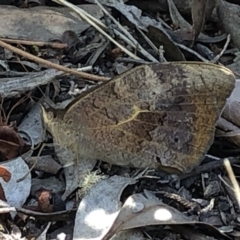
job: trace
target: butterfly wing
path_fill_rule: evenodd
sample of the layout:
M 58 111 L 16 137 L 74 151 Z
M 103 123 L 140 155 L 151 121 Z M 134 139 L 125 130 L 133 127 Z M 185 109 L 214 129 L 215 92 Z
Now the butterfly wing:
M 79 148 L 83 153 L 110 163 L 125 166 L 132 166 L 140 168 L 148 167 L 153 168 L 159 167 L 167 171 L 178 170 L 184 172 L 188 171 L 201 162 L 213 141 L 216 123 L 224 106 L 226 100 L 232 92 L 235 82 L 234 76 L 230 70 L 216 65 L 196 62 L 176 62 L 172 63 L 152 64 L 137 67 L 118 76 L 75 101 L 68 109 L 63 119 L 69 127 L 78 131 L 79 142 Z

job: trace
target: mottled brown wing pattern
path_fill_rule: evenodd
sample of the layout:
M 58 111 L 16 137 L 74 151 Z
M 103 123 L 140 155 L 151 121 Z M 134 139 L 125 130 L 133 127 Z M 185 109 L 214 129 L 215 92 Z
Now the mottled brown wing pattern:
M 155 168 L 159 167 L 169 171 L 176 169 L 183 172 L 188 171 L 200 163 L 204 155 L 208 150 L 213 140 L 216 122 L 227 99 L 233 89 L 235 83 L 235 79 L 231 72 L 225 68 L 210 64 L 198 63 L 185 63 L 177 62 L 175 63 L 152 64 L 137 67 L 111 80 L 78 100 L 68 108 L 63 120 L 71 130 L 78 131 L 79 151 L 94 158 L 99 158 L 110 163 L 125 166 L 132 166 L 140 168 L 146 167 Z

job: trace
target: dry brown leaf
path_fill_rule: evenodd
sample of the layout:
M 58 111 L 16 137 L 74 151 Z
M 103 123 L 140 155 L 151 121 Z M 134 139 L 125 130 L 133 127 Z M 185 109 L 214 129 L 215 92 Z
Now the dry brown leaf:
M 186 216 L 177 210 L 163 203 L 152 194 L 148 192 L 147 197 L 142 194 L 135 194 L 129 197 L 125 202 L 123 206 L 113 224 L 111 228 L 102 240 L 106 240 L 109 239 L 118 232 L 123 230 L 141 227 L 144 226 L 155 225 L 164 224 L 162 225 L 181 224 L 186 224 L 191 222 Z
M 213 226 L 202 222 L 194 221 L 190 219 L 185 215 L 179 211 L 161 202 L 155 195 L 148 191 L 144 191 L 144 193 L 135 194 L 129 197 L 125 202 L 114 222 L 111 228 L 105 236 L 100 240 L 107 240 L 109 239 L 120 231 L 125 231 L 130 229 L 137 228 L 144 226 L 157 225 L 169 225 L 173 229 L 174 229 L 181 234 L 182 225 L 187 226 L 188 224 L 191 228 L 194 225 L 200 228 L 207 230 L 207 232 L 219 238 L 228 239 L 226 235 Z M 193 236 L 194 232 L 190 235 Z M 197 236 L 197 234 L 194 235 Z
M 19 135 L 16 131 L 16 128 L 11 126 L 3 125 L 1 126 L 0 127 L 0 161 L 4 161 L 9 160 L 15 158 L 19 156 L 23 153 L 30 149 L 30 145 L 29 147 L 25 142 Z
M 132 230 L 120 232 L 111 239 L 112 240 L 146 240 L 146 238 L 144 236 L 142 231 L 135 229 L 137 230 Z
M 11 6 L 1 6 L 0 11 L 0 15 L 4 21 L 0 21 L 0 26 L 1 32 L 0 37 L 12 38 L 19 39 L 29 40 L 44 41 L 48 41 L 52 39 L 60 39 L 63 32 L 67 29 L 79 33 L 85 30 L 89 27 L 89 24 L 79 18 L 78 15 L 67 8 L 51 7 L 42 6 L 31 8 L 24 9 Z M 93 16 L 98 19 L 104 15 L 97 5 L 83 4 L 79 6 Z
M 205 11 L 205 21 L 209 20 L 213 13 L 213 11 L 216 6 L 216 1 L 218 0 L 207 0 L 207 3 Z
M 239 50 L 240 48 L 240 23 L 240 6 L 234 4 L 228 3 L 222 0 L 218 0 L 217 3 L 217 11 L 220 22 L 225 31 L 230 34 L 232 39 L 234 43 Z
M 191 41 L 195 38 L 193 33 L 194 31 L 192 26 L 183 18 L 175 4 L 176 1 L 171 0 L 167 0 L 168 2 L 170 15 L 173 23 L 175 26 L 181 28 L 177 30 L 180 34 L 183 40 L 187 40 Z M 196 33 L 196 37 L 198 34 L 198 41 L 207 42 L 212 42 L 212 43 L 221 41 L 226 38 L 226 35 L 219 36 L 215 37 L 211 37 L 204 34 L 200 31 L 199 33 Z M 215 6 L 215 0 L 213 0 L 214 2 L 210 2 L 210 3 L 206 5 L 204 18 L 202 18 L 202 20 L 197 20 L 196 18 L 196 22 L 199 21 L 198 28 L 195 29 L 199 32 L 200 26 L 204 23 L 200 23 L 205 19 L 205 16 L 209 17 L 210 13 L 211 14 L 214 7 Z M 203 0 L 201 1 L 205 1 L 207 0 Z M 198 9 L 199 10 L 200 6 Z
M 182 16 L 179 12 L 173 0 L 166 0 L 168 1 L 168 5 L 171 18 L 173 23 L 176 27 L 180 27 L 182 29 L 180 30 L 187 31 L 185 30 L 191 31 L 192 27 Z
M 205 13 L 208 0 L 192 0 L 192 6 L 191 11 L 193 23 L 193 30 L 192 28 L 193 34 L 193 42 L 196 40 L 202 30 L 204 26 L 205 20 Z
M 153 26 L 148 26 L 148 33 L 146 34 L 151 40 L 157 48 L 160 48 L 160 46 L 163 46 L 165 52 L 164 54 L 167 58 L 172 59 L 173 59 L 176 61 L 185 61 L 185 58 L 183 54 L 179 48 L 173 41 L 169 35 L 168 35 L 164 29 L 160 30 L 160 29 Z
M 123 191 L 128 185 L 135 184 L 136 180 L 129 178 L 117 176 L 113 176 L 108 179 L 104 179 L 93 186 L 82 200 L 77 211 L 76 215 L 74 233 L 74 239 L 78 239 L 85 240 L 89 239 L 100 240 L 107 232 L 111 227 L 117 215 L 122 204 L 120 200 Z

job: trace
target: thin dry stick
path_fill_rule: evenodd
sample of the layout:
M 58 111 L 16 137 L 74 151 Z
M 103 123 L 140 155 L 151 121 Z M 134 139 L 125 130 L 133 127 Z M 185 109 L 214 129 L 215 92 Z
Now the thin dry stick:
M 135 55 L 131 52 L 116 41 L 110 36 L 100 27 L 85 14 L 81 10 L 80 8 L 64 0 L 52 0 L 57 3 L 65 6 L 71 9 L 75 12 L 83 19 L 89 23 L 89 24 L 95 28 L 103 35 L 107 38 L 113 43 L 121 49 L 121 50 L 134 59 L 139 60 L 141 60 L 142 59 Z
M 203 57 L 195 51 L 189 48 L 182 44 L 176 43 L 175 43 L 177 46 L 193 54 L 198 57 L 198 58 L 204 62 L 208 63 L 209 61 Z
M 80 13 L 86 16 L 86 17 L 90 19 L 96 24 L 100 27 L 106 30 L 107 30 L 107 26 L 101 21 L 96 18 L 88 13 L 84 10 L 78 7 L 77 7 L 79 12 L 82 12 Z M 75 6 L 74 4 L 73 6 Z
M 36 157 L 35 161 L 32 166 L 26 174 L 22 177 L 17 180 L 17 182 L 20 182 L 24 180 L 31 172 L 36 166 L 39 158 L 43 150 L 46 146 L 54 146 L 54 144 L 52 143 L 43 143 Z
M 26 45 L 32 45 L 30 46 L 34 45 L 44 47 L 42 46 L 56 48 L 62 49 L 67 47 L 67 44 L 65 43 L 46 42 L 36 41 L 22 40 L 16 39 L 0 38 L 0 40 L 5 42 L 10 43 Z
M 9 50 L 26 58 L 33 61 L 47 66 L 47 67 L 56 69 L 67 73 L 72 74 L 76 76 L 88 79 L 94 81 L 105 81 L 110 79 L 106 77 L 97 76 L 92 74 L 81 72 L 71 69 L 65 67 L 51 62 L 40 58 L 33 55 L 22 50 L 12 46 L 0 40 L 0 46 Z
M 225 183 L 225 186 L 232 190 L 233 191 L 234 191 L 233 187 L 226 182 L 219 173 L 218 177 L 223 183 L 224 185 Z
M 13 110 L 19 105 L 29 98 L 29 96 L 25 96 L 18 101 L 18 102 L 13 105 L 8 114 L 6 119 L 7 123 Z
M 141 45 L 137 44 L 139 43 L 137 41 L 136 44 L 131 41 L 128 37 L 124 35 L 119 31 L 116 29 L 114 29 L 114 31 L 115 35 L 122 39 L 123 40 L 128 44 L 131 46 L 137 51 L 141 53 L 152 62 L 156 63 L 158 62 L 160 61 L 157 61 L 154 57 L 153 59 L 152 55 L 148 54 L 146 50 L 143 49 Z
M 238 183 L 233 172 L 232 168 L 228 159 L 224 159 L 224 164 L 227 171 L 233 187 L 234 189 L 235 196 L 238 202 L 239 207 L 240 209 L 240 191 Z
M 116 19 L 108 12 L 98 0 L 94 0 L 95 2 L 108 17 L 114 22 L 117 26 L 125 35 L 124 37 L 122 34 L 118 33 L 123 40 L 128 43 L 129 41 L 131 46 L 132 44 L 135 49 L 138 47 L 135 46 L 138 46 L 139 53 L 140 52 L 149 60 L 153 62 L 159 62 L 142 47 L 133 37 Z M 113 30 L 116 31 L 116 29 Z
M 224 53 L 226 50 L 230 42 L 231 38 L 230 34 L 228 34 L 226 42 L 222 50 L 214 59 L 209 62 L 214 63 L 216 63 Z
M 158 49 L 153 43 L 145 34 L 140 28 L 136 27 L 136 28 L 145 40 L 150 46 L 151 47 L 153 47 L 151 48 L 157 52 L 155 53 L 158 53 Z

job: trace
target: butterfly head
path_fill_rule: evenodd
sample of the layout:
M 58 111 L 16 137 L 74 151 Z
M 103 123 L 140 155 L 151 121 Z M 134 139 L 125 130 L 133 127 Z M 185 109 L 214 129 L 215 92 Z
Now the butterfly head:
M 52 135 L 54 132 L 54 128 L 55 130 L 59 122 L 59 119 L 58 121 L 56 110 L 50 107 L 51 106 L 46 106 L 42 104 L 40 104 L 41 109 L 42 113 L 42 120 L 46 130 L 48 130 Z

